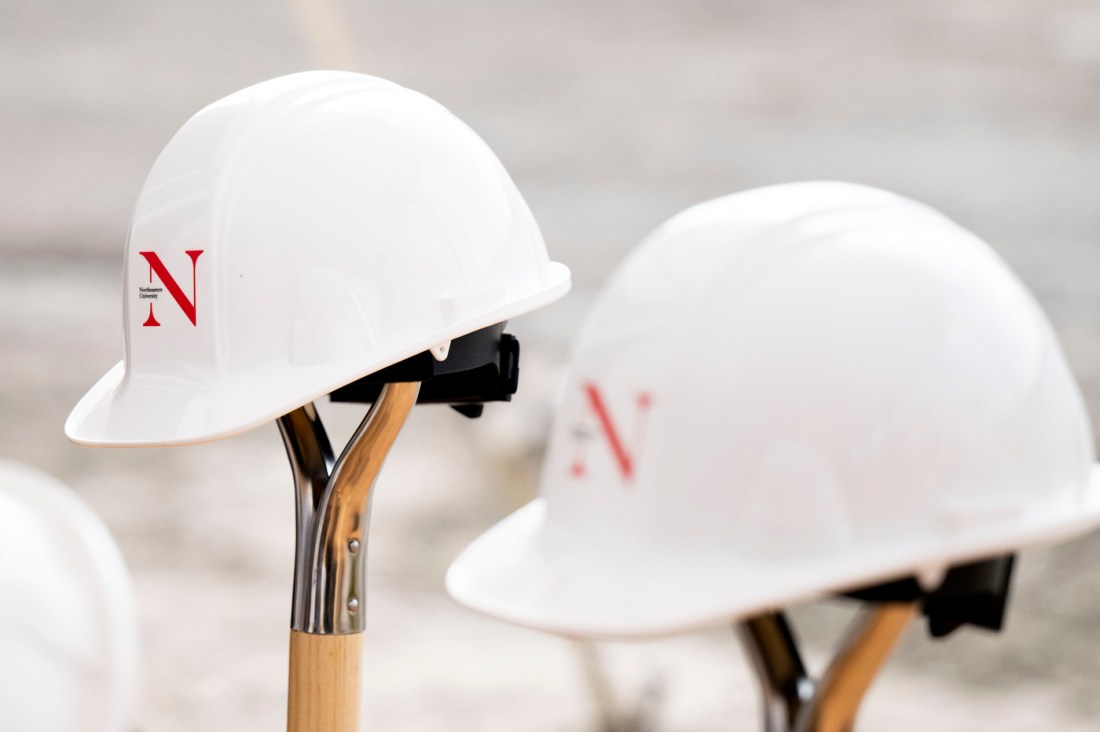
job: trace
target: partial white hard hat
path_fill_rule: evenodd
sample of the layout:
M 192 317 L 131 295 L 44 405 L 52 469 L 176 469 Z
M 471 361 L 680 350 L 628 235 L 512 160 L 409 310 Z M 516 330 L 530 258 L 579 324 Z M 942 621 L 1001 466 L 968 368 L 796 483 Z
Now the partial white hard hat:
M 1100 484 L 1093 474 L 1093 438 L 1083 402 L 1052 329 L 1030 294 L 986 243 L 924 205 L 878 190 L 836 182 L 775 186 L 722 198 L 688 209 L 662 226 L 634 251 L 607 282 L 575 344 L 543 471 L 542 496 L 476 540 L 449 569 L 448 589 L 463 604 L 516 623 L 572 635 L 622 637 L 667 634 L 787 605 L 794 601 L 911 574 L 932 582 L 950 565 L 1072 536 L 1100 523 Z
M 138 681 L 138 626 L 129 575 L 119 552 L 107 530 L 83 502 L 65 486 L 41 472 L 20 464 L 0 459 L 0 711 L 0 729 L 46 732 L 128 732 L 136 728 Z
M 87 445 L 165 445 L 206 441 L 254 427 L 370 373 L 468 333 L 504 321 L 555 300 L 569 290 L 569 269 L 549 260 L 541 234 L 521 195 L 494 154 L 472 130 L 432 99 L 381 79 L 352 73 L 320 71 L 284 76 L 244 89 L 206 107 L 185 124 L 158 158 L 139 197 L 127 247 L 124 284 L 125 356 L 76 406 L 65 427 L 70 440 Z

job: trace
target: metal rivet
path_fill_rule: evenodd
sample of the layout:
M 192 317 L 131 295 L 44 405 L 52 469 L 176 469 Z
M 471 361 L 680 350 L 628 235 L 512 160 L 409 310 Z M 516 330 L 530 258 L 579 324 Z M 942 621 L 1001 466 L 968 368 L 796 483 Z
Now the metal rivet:
M 348 543 L 348 549 L 350 553 L 354 555 L 357 554 L 360 548 L 360 544 L 359 540 L 352 538 Z
M 358 599 L 352 596 L 347 602 L 347 609 L 349 613 L 353 615 L 357 613 L 359 605 Z

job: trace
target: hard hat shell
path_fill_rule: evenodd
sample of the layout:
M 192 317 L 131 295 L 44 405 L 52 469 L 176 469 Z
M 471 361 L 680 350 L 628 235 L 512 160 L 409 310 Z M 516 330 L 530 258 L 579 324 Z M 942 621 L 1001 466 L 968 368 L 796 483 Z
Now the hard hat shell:
M 281 77 L 241 90 L 201 110 L 182 127 L 157 160 L 139 196 L 127 246 L 124 283 L 125 359 L 98 382 L 74 409 L 65 427 L 70 440 L 86 445 L 164 445 L 208 441 L 259 425 L 356 379 L 469 332 L 504 321 L 557 299 L 569 289 L 569 269 L 549 260 L 541 234 L 525 202 L 496 156 L 471 129 L 430 98 L 381 79 L 348 72 L 316 71 Z
M 613 273 L 576 340 L 544 465 L 541 497 L 478 538 L 452 565 L 446 582 L 453 597 L 472 608 L 516 623 L 576 636 L 625 637 L 660 635 L 718 623 L 820 595 L 913 574 L 930 583 L 952 564 L 1068 537 L 1100 523 L 1100 484 L 1093 472 L 1093 439 L 1083 402 L 1051 327 L 1032 297 L 987 244 L 931 209 L 887 192 L 849 184 L 823 182 L 776 186 L 725 197 L 686 210 L 651 234 Z
M 138 626 L 130 578 L 118 549 L 105 527 L 78 497 L 58 481 L 30 467 L 0 459 L 0 649 L 0 729 L 51 732 L 126 732 L 135 728 L 138 687 Z

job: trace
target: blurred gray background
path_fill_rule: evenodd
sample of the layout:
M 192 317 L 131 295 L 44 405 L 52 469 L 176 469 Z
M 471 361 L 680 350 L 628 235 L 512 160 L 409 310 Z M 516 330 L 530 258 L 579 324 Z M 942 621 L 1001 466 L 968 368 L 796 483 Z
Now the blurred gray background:
M 190 114 L 218 97 L 264 78 L 307 68 L 340 66 L 384 76 L 437 98 L 482 134 L 507 166 L 539 219 L 552 254 L 573 268 L 575 287 L 568 299 L 513 324 L 525 347 L 520 397 L 472 423 L 443 408 L 418 409 L 387 466 L 373 510 L 365 723 L 377 730 L 757 730 L 755 690 L 732 634 L 724 630 L 651 643 L 587 648 L 476 617 L 448 602 L 441 585 L 446 565 L 466 542 L 533 494 L 552 393 L 571 336 L 599 284 L 628 249 L 662 220 L 692 203 L 750 187 L 800 179 L 844 179 L 885 187 L 930 203 L 990 241 L 1046 306 L 1100 422 L 1100 3 L 1053 0 L 587 1 L 309 0 L 161 3 L 144 0 L 0 0 L 0 455 L 30 462 L 62 478 L 90 502 L 118 538 L 135 577 L 144 651 L 143 730 L 277 730 L 283 725 L 293 522 L 290 478 L 274 426 L 208 446 L 158 450 L 87 450 L 68 444 L 60 431 L 69 408 L 121 354 L 121 262 L 131 206 L 157 153 Z M 1100 728 L 1100 539 L 1087 538 L 1062 547 L 1024 552 L 1006 633 L 967 631 L 940 643 L 914 629 L 872 692 L 863 729 L 1015 730 Z M 815 662 L 824 659 L 852 608 L 824 602 L 796 611 Z M 362 414 L 353 406 L 321 406 L 340 439 Z

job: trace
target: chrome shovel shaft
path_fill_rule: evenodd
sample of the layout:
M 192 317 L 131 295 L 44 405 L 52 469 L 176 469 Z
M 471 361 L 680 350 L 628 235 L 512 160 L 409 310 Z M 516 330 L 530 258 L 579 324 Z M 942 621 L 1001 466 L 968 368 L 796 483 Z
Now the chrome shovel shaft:
M 909 602 L 875 604 L 864 610 L 852 626 L 823 676 L 813 697 L 801 713 L 796 732 L 849 732 L 854 728 L 855 720 L 864 696 L 900 638 L 916 613 L 917 604 Z
M 735 628 L 762 689 L 765 732 L 851 732 L 862 701 L 872 682 L 917 611 L 917 603 L 877 603 L 862 611 L 820 680 L 815 682 L 803 665 L 794 635 L 781 612 L 767 613 L 743 621 Z
M 788 732 L 793 729 L 800 711 L 810 700 L 814 691 L 814 683 L 803 663 L 793 632 L 782 613 L 774 612 L 750 618 L 739 623 L 734 627 L 759 681 L 762 697 L 765 732 Z
M 279 418 L 279 425 L 295 479 L 297 504 L 295 572 L 291 623 L 292 629 L 312 634 L 344 634 L 361 632 L 365 626 L 365 583 L 367 534 L 372 490 L 385 459 L 416 400 L 420 385 L 414 381 L 386 385 L 338 459 L 334 460 L 328 437 L 312 403 Z
M 278 424 L 292 470 L 296 492 L 296 537 L 291 627 L 297 631 L 307 628 L 312 587 L 313 526 L 316 509 L 323 497 L 335 460 L 327 434 L 313 404 L 309 403 L 279 418 Z

